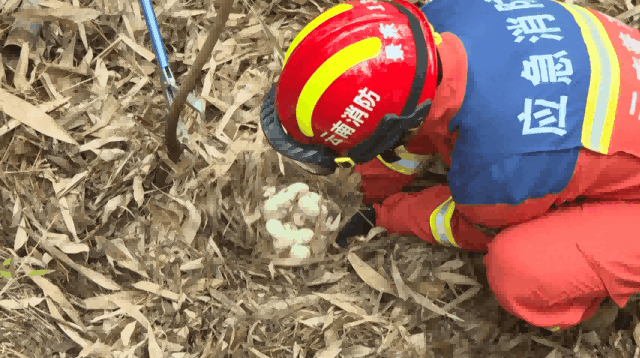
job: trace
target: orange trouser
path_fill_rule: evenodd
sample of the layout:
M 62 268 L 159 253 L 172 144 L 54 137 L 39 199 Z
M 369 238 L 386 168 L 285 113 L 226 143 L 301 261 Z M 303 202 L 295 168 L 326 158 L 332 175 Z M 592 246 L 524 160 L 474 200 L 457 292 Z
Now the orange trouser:
M 640 291 L 640 202 L 601 201 L 582 203 L 556 209 L 541 217 L 506 229 L 499 233 L 489 245 L 485 259 L 488 281 L 499 302 L 505 310 L 535 326 L 569 328 L 592 316 L 605 297 L 610 296 L 621 308 L 634 293 Z

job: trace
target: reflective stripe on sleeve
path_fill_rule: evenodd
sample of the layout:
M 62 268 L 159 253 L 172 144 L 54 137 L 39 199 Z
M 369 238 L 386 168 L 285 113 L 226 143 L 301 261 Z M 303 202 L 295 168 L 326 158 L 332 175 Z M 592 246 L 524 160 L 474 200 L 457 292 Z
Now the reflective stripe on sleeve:
M 455 203 L 451 196 L 448 199 L 434 210 L 430 217 L 430 225 L 432 233 L 437 242 L 443 245 L 459 247 L 455 241 L 452 232 L 450 222 L 455 209 Z
M 392 162 L 388 162 L 383 159 L 381 155 L 378 156 L 378 158 L 384 165 L 393 170 L 402 174 L 406 175 L 410 175 L 415 174 L 418 170 L 421 163 L 430 156 L 424 155 L 420 155 L 409 153 L 405 146 L 400 146 L 394 149 L 394 151 L 399 158 L 399 160 Z
M 582 143 L 585 148 L 603 154 L 608 154 L 617 109 L 620 84 L 620 65 L 614 48 L 605 29 L 596 16 L 589 11 L 576 5 L 558 3 L 572 14 L 581 30 L 588 51 L 591 68 L 591 76 L 582 132 Z

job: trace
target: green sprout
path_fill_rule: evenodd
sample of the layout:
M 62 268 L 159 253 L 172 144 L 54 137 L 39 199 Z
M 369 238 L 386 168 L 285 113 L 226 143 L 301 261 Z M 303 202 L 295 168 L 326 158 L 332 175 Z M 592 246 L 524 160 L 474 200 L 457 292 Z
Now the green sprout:
M 5 266 L 9 265 L 10 266 L 10 271 L 2 271 L 4 270 L 0 270 L 0 276 L 8 278 L 12 278 L 12 274 L 13 273 L 9 272 L 12 271 L 15 273 L 15 271 L 12 266 L 13 266 L 11 263 L 12 259 L 10 258 L 4 261 L 2 265 Z M 35 270 L 29 273 L 27 276 L 31 276 L 29 277 L 36 276 L 45 275 L 47 272 L 46 268 L 43 270 Z

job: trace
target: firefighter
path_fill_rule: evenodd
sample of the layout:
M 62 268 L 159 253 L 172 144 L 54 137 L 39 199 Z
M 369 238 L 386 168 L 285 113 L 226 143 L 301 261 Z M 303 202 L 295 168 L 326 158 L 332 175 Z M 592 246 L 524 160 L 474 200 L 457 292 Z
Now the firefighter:
M 298 34 L 286 52 L 282 73 L 262 105 L 261 122 L 266 138 L 276 150 L 318 174 L 330 173 L 338 166 L 353 166 L 360 175 L 368 211 L 353 217 L 337 237 L 343 246 L 347 238 L 367 232 L 373 225 L 385 227 L 389 233 L 412 234 L 430 243 L 487 253 L 485 259 L 489 284 L 504 309 L 534 326 L 555 330 L 566 329 L 591 317 L 606 296 L 622 307 L 640 287 L 640 244 L 635 223 L 640 214 L 640 131 L 640 32 L 595 10 L 548 0 L 494 0 L 454 1 L 434 0 L 420 9 L 405 0 L 390 2 L 362 0 L 344 2 L 321 13 Z M 418 193 L 400 192 L 415 179 L 420 163 L 434 153 L 441 155 L 449 167 L 446 185 L 435 186 Z M 475 226 L 501 229 L 498 235 L 490 235 Z

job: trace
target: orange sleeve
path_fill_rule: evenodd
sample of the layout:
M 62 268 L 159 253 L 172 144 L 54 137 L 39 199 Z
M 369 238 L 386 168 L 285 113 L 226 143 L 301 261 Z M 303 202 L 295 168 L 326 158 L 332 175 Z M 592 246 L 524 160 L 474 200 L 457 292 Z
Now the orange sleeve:
M 403 187 L 411 184 L 415 178 L 417 174 L 407 175 L 394 171 L 386 166 L 377 158 L 361 165 L 356 165 L 355 171 L 361 175 L 361 191 L 365 193 L 363 203 L 368 205 L 376 202 L 380 202 L 392 195 L 401 192 Z
M 431 231 L 430 217 L 437 208 L 451 197 L 450 189 L 445 185 L 440 185 L 426 189 L 419 193 L 399 193 L 391 196 L 382 203 L 374 205 L 376 212 L 376 224 L 386 228 L 388 233 L 397 233 L 405 235 L 414 235 L 426 241 L 433 243 L 438 243 Z M 464 250 L 484 252 L 487 250 L 487 244 L 491 241 L 492 236 L 476 229 L 471 221 L 456 210 L 450 220 L 451 229 L 457 245 Z
M 453 237 L 453 246 L 472 251 L 486 251 L 488 243 L 492 240 L 493 236 L 475 228 L 475 224 L 492 228 L 502 228 L 531 220 L 546 213 L 554 202 L 556 195 L 548 195 L 543 198 L 537 199 L 530 199 L 516 206 L 504 204 L 494 205 L 459 205 L 452 202 L 454 208 L 450 217 L 444 216 L 451 229 L 449 235 Z M 431 218 L 432 214 L 450 200 L 452 194 L 446 185 L 439 185 L 425 190 L 419 193 L 399 193 L 391 196 L 382 203 L 374 205 L 376 212 L 376 224 L 386 228 L 389 233 L 399 233 L 405 235 L 415 235 L 426 241 L 439 244 L 432 231 Z

